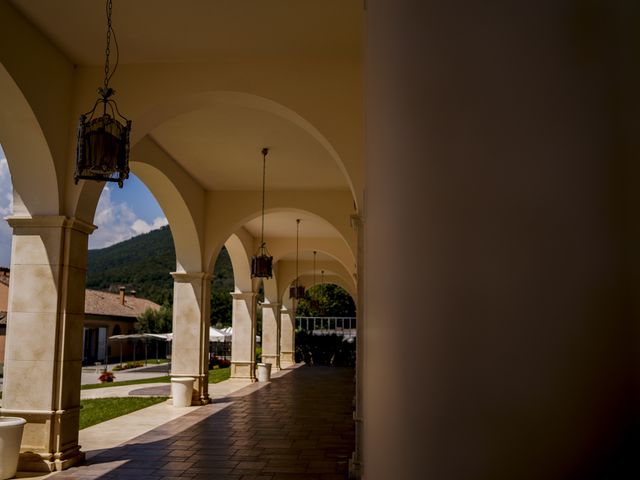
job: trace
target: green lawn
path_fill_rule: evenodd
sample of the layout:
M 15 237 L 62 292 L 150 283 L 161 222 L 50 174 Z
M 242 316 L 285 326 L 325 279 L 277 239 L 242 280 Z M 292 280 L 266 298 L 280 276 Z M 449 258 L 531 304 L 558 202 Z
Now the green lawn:
M 209 383 L 218 383 L 225 380 L 229 379 L 230 375 L 230 367 L 224 368 L 216 368 L 209 371 Z
M 114 386 L 120 386 L 153 383 L 170 383 L 170 376 L 166 375 L 157 377 L 139 380 L 119 381 L 108 383 L 82 385 L 80 389 L 92 389 L 109 387 Z M 217 383 L 226 380 L 230 377 L 230 367 L 224 368 L 217 368 L 209 371 L 209 383 Z M 116 380 L 118 375 L 116 374 Z
M 81 400 L 80 423 L 80 430 L 91 426 L 132 412 L 165 401 L 168 397 L 127 397 L 123 398 L 106 398 Z

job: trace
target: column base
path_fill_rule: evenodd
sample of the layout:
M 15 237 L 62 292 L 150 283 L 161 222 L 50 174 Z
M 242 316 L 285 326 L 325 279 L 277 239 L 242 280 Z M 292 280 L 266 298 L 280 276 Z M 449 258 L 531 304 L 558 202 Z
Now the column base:
M 276 355 L 265 355 L 263 354 L 261 359 L 262 363 L 270 363 L 271 365 L 271 370 L 272 372 L 279 371 L 280 369 L 280 360 L 278 356 Z
M 232 360 L 231 367 L 230 378 L 237 379 L 245 379 L 252 382 L 256 382 L 255 371 L 255 362 L 233 362 Z
M 18 464 L 18 471 L 25 472 L 51 472 L 66 469 L 84 460 L 85 456 L 78 444 L 78 435 L 80 406 L 68 408 L 64 410 L 30 410 L 6 408 L 0 409 L 0 415 L 21 417 L 27 421 L 24 427 Z M 53 449 L 61 449 L 52 453 Z
M 85 453 L 81 451 L 79 446 L 61 454 L 48 454 L 29 452 L 20 453 L 18 465 L 18 472 L 47 472 L 62 471 L 85 461 Z
M 291 367 L 295 365 L 295 356 L 294 352 L 281 352 L 280 361 L 280 368 L 283 369 Z

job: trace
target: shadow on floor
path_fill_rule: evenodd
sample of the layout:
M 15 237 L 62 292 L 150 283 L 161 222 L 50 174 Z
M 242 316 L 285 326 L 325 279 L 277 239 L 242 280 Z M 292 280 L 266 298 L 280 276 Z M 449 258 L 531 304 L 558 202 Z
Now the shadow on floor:
M 85 465 L 55 474 L 51 478 L 58 480 L 122 479 L 141 480 L 166 480 L 180 478 L 227 480 L 257 479 L 262 480 L 302 479 L 309 480 L 347 479 L 348 461 L 354 449 L 354 426 L 352 414 L 352 403 L 355 390 L 353 368 L 300 367 L 265 386 L 251 385 L 233 395 L 223 398 L 157 428 L 115 448 L 106 450 L 92 457 Z

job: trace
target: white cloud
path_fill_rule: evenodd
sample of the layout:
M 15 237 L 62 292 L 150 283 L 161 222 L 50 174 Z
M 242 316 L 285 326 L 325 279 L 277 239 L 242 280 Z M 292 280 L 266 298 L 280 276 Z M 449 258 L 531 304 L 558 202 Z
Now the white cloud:
M 166 217 L 157 217 L 151 224 L 139 218 L 128 204 L 124 202 L 113 201 L 111 197 L 111 187 L 106 185 L 99 200 L 94 221 L 98 228 L 89 238 L 89 248 L 103 248 L 128 239 L 132 237 L 161 227 L 168 224 Z M 0 266 L 10 266 L 12 230 L 4 218 L 12 214 L 13 210 L 13 198 L 12 181 L 7 161 L 0 146 Z
M 163 217 L 158 217 L 150 224 L 138 217 L 128 204 L 121 202 L 116 202 L 111 199 L 111 190 L 109 186 L 105 186 L 98 203 L 94 219 L 94 223 L 99 227 L 89 238 L 89 248 L 93 249 L 104 248 L 128 239 L 132 237 L 161 227 L 168 224 L 167 219 Z
M 158 229 L 168 224 L 168 220 L 164 217 L 157 217 L 151 225 L 145 221 L 141 219 L 136 220 L 131 227 L 137 234 L 147 233 L 152 230 Z

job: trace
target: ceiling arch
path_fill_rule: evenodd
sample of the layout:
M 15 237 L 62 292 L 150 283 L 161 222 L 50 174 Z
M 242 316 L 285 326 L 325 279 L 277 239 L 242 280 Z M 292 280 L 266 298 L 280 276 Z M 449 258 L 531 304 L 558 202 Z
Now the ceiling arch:
M 5 67 L 0 63 L 0 119 L 0 143 L 4 151 L 12 178 L 14 195 L 13 214 L 17 216 L 58 215 L 60 207 L 58 179 L 54 162 L 49 146 L 39 122 L 27 100 Z
M 136 127 L 132 132 L 132 145 L 148 134 L 174 157 L 179 158 L 178 152 L 183 152 L 186 148 L 192 152 L 186 156 L 187 169 L 195 170 L 196 158 L 202 156 L 194 151 L 192 139 L 196 137 L 205 142 L 201 147 L 211 155 L 211 146 L 217 147 L 226 162 L 231 155 L 238 161 L 253 161 L 256 167 L 261 167 L 259 152 L 262 147 L 272 147 L 271 156 L 280 155 L 287 159 L 281 169 L 281 176 L 286 177 L 287 171 L 299 164 L 299 168 L 307 172 L 307 179 L 317 182 L 317 178 L 309 178 L 308 171 L 314 171 L 325 180 L 324 188 L 351 190 L 354 201 L 356 197 L 352 181 L 339 154 L 323 134 L 307 120 L 296 112 L 273 100 L 249 93 L 234 91 L 207 91 L 184 96 L 153 106 L 136 118 Z M 322 172 L 317 168 L 309 170 L 309 161 L 315 159 L 319 161 L 325 159 L 332 163 L 333 167 L 324 161 L 324 168 L 328 173 Z M 233 184 L 222 184 L 219 189 L 242 189 L 242 185 Z M 220 137 L 225 140 L 216 142 L 216 138 L 209 135 L 217 129 L 221 131 Z M 297 182 L 304 182 L 304 177 L 300 176 Z M 237 141 L 235 151 L 231 141 Z M 195 177 L 204 178 L 203 174 Z

